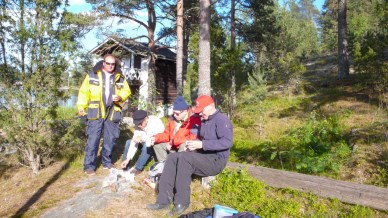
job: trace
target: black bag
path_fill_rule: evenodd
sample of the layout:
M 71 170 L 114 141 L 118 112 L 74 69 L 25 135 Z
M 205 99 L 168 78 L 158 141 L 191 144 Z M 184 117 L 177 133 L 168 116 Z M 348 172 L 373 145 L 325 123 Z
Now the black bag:
M 213 215 L 213 208 L 206 208 L 204 209 L 199 211 L 195 211 L 188 214 L 182 215 L 178 218 L 203 218 L 212 217 Z

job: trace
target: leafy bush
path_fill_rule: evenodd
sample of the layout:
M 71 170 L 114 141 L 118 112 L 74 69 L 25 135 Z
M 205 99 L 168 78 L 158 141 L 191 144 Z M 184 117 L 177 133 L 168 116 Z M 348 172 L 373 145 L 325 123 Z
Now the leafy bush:
M 330 171 L 338 172 L 339 168 L 350 155 L 351 154 L 351 150 L 345 141 L 343 128 L 340 122 L 339 115 L 327 118 L 319 118 L 315 112 L 312 112 L 308 121 L 301 127 L 291 130 L 277 142 L 273 143 L 272 147 L 267 147 L 263 148 L 263 152 L 270 152 L 269 159 L 280 163 L 283 168 L 294 170 L 305 173 L 311 173 L 315 174 Z

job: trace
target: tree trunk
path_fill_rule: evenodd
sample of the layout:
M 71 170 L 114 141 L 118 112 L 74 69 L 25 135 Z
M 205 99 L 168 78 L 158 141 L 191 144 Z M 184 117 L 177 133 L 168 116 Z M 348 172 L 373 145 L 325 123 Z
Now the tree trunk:
M 184 37 L 183 32 L 184 28 L 183 11 L 184 5 L 183 0 L 178 0 L 177 5 L 177 44 L 176 73 L 176 79 L 177 95 L 182 95 L 183 89 L 183 61 L 183 47 Z
M 210 67 L 210 0 L 200 0 L 200 15 L 199 19 L 200 27 L 199 53 L 198 61 L 199 66 L 198 68 L 199 72 L 199 76 L 198 87 L 199 85 L 198 95 L 211 95 Z
M 341 79 L 347 78 L 349 75 L 349 62 L 348 51 L 347 32 L 347 17 L 346 13 L 347 9 L 346 4 L 346 0 L 338 0 L 338 78 Z
M 2 17 L 0 21 L 1 21 L 0 28 L 0 39 L 1 49 L 3 62 L 5 69 L 7 66 L 6 54 L 5 39 L 5 32 L 3 24 L 6 23 L 6 18 L 5 20 L 6 14 L 6 5 L 5 7 L 6 2 L 2 2 L 4 3 L 0 5 L 1 9 L 1 17 Z
M 148 44 L 149 49 L 151 53 L 149 57 L 148 82 L 148 96 L 147 103 L 151 105 L 152 106 L 151 110 L 153 111 L 155 109 L 156 103 L 156 85 L 155 81 L 156 67 L 155 68 L 156 62 L 156 55 L 154 55 L 156 51 L 156 45 L 154 37 L 155 36 L 156 20 L 156 15 L 154 7 L 154 4 L 152 0 L 148 0 L 146 1 L 148 13 L 148 21 L 147 19 L 148 25 L 147 30 L 149 43 Z
M 40 166 L 40 156 L 36 154 L 35 155 L 35 152 L 29 147 L 26 152 L 28 156 L 27 160 L 29 161 L 30 168 L 31 168 L 34 175 L 35 175 L 39 174 Z M 36 158 L 35 156 L 36 155 Z
M 228 116 L 231 117 L 232 117 L 233 113 L 236 103 L 236 89 L 235 72 L 235 68 L 233 67 L 230 72 L 231 86 L 230 90 L 228 92 Z M 231 0 L 231 47 L 231 51 L 234 52 L 235 50 L 236 33 L 235 32 L 235 0 Z
M 23 36 L 21 36 L 20 43 L 21 52 L 20 50 L 21 60 L 21 70 L 24 76 L 25 72 L 26 74 L 25 69 L 25 37 Z M 20 32 L 24 32 L 25 31 L 24 22 L 25 22 L 24 19 L 24 1 L 20 1 L 20 14 L 21 16 L 19 22 L 19 28 Z
M 6 41 L 5 37 L 5 33 L 3 25 L 6 21 L 1 20 L 1 24 L 2 22 L 0 29 L 1 27 L 0 38 L 1 50 L 3 62 L 5 68 L 7 67 L 6 50 L 5 41 Z M 2 16 L 5 17 L 6 13 L 5 2 L 1 9 Z
M 183 58 L 182 69 L 182 73 L 183 87 L 185 87 L 186 83 L 187 72 L 188 62 L 187 58 L 188 56 L 188 46 L 190 38 L 190 31 L 186 29 L 184 29 L 184 35 L 183 52 Z

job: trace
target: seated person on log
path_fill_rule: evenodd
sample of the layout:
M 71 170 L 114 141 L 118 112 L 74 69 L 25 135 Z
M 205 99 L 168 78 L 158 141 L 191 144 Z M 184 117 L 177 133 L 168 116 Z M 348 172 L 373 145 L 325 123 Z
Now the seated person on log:
M 217 175 L 225 168 L 230 154 L 230 149 L 233 143 L 233 127 L 229 118 L 216 109 L 212 96 L 203 95 L 197 98 L 194 113 L 199 113 L 201 117 L 202 121 L 200 132 L 200 141 L 188 141 L 186 146 L 188 151 L 184 152 L 171 153 L 167 157 L 163 172 L 159 181 L 159 192 L 155 203 L 146 205 L 147 209 L 155 210 L 168 209 L 170 204 L 174 204 L 173 208 L 168 215 L 171 216 L 178 216 L 184 212 L 189 206 L 190 202 L 190 193 L 191 195 L 190 185 L 193 174 L 204 177 Z

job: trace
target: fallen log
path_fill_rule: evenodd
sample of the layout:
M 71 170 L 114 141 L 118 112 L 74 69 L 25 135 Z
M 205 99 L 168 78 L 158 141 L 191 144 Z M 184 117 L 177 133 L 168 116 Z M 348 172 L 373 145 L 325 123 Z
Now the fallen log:
M 369 185 L 358 184 L 350 182 L 341 181 L 327 178 L 280 170 L 257 166 L 251 165 L 246 165 L 233 162 L 229 162 L 227 166 L 232 169 L 241 168 L 246 168 L 250 175 L 264 182 L 270 186 L 280 188 L 290 188 L 305 192 L 310 192 L 323 197 L 336 198 L 343 202 L 366 206 L 380 210 L 388 210 L 388 189 Z

